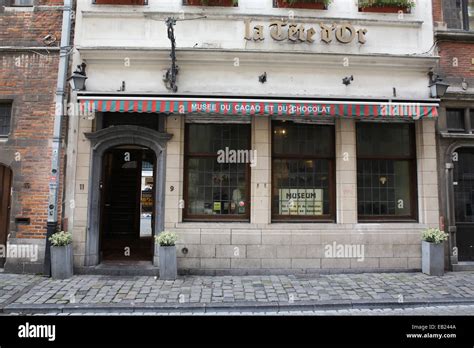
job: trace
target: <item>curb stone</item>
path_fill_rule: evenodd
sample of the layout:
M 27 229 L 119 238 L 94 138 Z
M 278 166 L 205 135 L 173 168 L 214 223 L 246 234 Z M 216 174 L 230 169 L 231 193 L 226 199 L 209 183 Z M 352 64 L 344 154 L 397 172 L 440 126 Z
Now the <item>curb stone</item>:
M 265 311 L 289 311 L 300 310 L 298 311 L 318 310 L 388 308 L 391 309 L 420 307 L 433 307 L 443 305 L 474 305 L 474 298 L 467 299 L 451 298 L 444 299 L 424 300 L 406 300 L 402 303 L 391 300 L 384 300 L 375 302 L 371 302 L 360 300 L 330 302 L 332 301 L 311 301 L 295 303 L 261 303 L 255 302 L 223 303 L 201 304 L 203 303 L 181 304 L 146 304 L 134 305 L 130 303 L 124 304 L 109 304 L 105 305 L 89 304 L 67 304 L 63 305 L 49 304 L 30 305 L 20 304 L 11 304 L 4 307 L 2 313 L 7 314 L 19 313 L 23 314 L 46 313 L 54 313 L 95 312 L 107 312 L 111 313 L 118 312 L 123 313 L 146 312 L 178 312 L 205 313 L 209 312 L 250 311 L 254 312 Z

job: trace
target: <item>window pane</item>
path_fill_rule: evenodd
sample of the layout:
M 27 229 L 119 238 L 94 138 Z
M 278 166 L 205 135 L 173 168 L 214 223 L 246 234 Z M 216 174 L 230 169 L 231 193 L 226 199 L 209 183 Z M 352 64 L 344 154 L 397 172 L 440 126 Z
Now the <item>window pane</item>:
M 192 215 L 226 215 L 230 214 L 245 215 L 248 208 L 248 203 L 246 195 L 247 186 L 246 181 L 246 164 L 241 163 L 229 164 L 218 164 L 215 158 L 191 158 L 188 162 L 188 200 L 189 202 L 188 213 Z
M 33 6 L 33 4 L 34 0 L 13 0 L 12 6 Z
M 273 130 L 273 153 L 279 155 L 293 155 L 317 157 L 334 157 L 334 152 L 333 138 L 334 128 L 331 126 L 311 125 L 297 124 L 290 122 L 275 122 Z
M 204 153 L 216 155 L 219 150 L 223 150 L 227 147 L 231 150 L 248 150 L 249 138 L 249 126 L 245 124 L 240 125 L 232 124 L 189 124 L 188 133 L 189 131 L 188 140 L 189 145 L 188 149 L 189 153 Z
M 474 110 L 470 110 L 470 115 L 471 131 L 473 131 L 474 129 Z
M 247 215 L 249 211 L 249 201 L 247 195 L 249 185 L 248 180 L 247 168 L 254 158 L 255 154 L 248 147 L 249 143 L 250 129 L 249 125 L 231 124 L 188 124 L 187 143 L 188 148 L 187 159 L 187 189 L 188 193 L 187 202 L 187 214 L 193 216 L 204 216 Z
M 474 30 L 474 0 L 469 0 L 468 3 L 468 16 L 469 26 L 469 30 Z
M 329 160 L 322 159 L 318 160 L 278 159 L 274 159 L 272 169 L 274 173 L 273 196 L 273 212 L 275 215 L 290 216 L 316 216 L 326 214 L 330 214 L 330 186 L 329 182 L 330 170 Z
M 384 160 L 358 160 L 357 177 L 358 201 L 358 214 L 366 216 L 382 216 L 386 215 L 399 216 L 408 216 L 411 214 L 410 183 L 410 161 Z
M 0 104 L 0 136 L 7 136 L 10 132 L 11 112 L 11 104 Z
M 413 147 L 411 134 L 411 124 L 394 124 L 374 123 L 369 122 L 365 123 L 357 123 L 357 157 L 405 157 L 409 158 L 413 156 Z
M 449 132 L 465 132 L 464 111 L 465 110 L 459 109 L 447 109 L 446 115 L 447 119 L 447 128 Z

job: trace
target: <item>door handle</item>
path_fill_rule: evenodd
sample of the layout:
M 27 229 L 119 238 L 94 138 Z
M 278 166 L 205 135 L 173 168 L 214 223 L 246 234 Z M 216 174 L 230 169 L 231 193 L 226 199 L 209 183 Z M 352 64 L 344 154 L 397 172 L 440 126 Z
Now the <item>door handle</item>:
M 107 203 L 106 202 L 105 207 L 111 207 L 111 204 Z

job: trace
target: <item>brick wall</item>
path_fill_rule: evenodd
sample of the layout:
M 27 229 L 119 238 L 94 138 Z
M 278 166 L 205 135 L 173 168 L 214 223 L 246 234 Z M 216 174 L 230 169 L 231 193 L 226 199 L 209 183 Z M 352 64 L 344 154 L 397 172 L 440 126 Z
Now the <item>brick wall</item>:
M 474 43 L 456 42 L 449 42 L 441 41 L 438 43 L 440 59 L 439 68 L 442 75 L 450 82 L 458 84 L 464 78 L 472 85 L 474 82 L 474 65 L 471 64 L 474 57 Z
M 0 6 L 0 100 L 13 100 L 11 133 L 7 141 L 0 143 L 0 162 L 10 166 L 13 172 L 13 182 L 10 233 L 10 238 L 26 238 L 43 239 L 46 232 L 50 169 L 51 169 L 51 143 L 55 110 L 55 95 L 59 57 L 58 47 L 60 42 L 62 17 L 62 1 L 54 0 L 41 0 L 36 2 L 36 6 L 23 11 Z M 52 49 L 48 51 L 40 49 L 45 46 L 42 40 L 47 34 L 56 38 L 56 42 L 50 45 Z M 19 216 L 30 218 L 30 225 L 17 225 L 14 218 Z M 16 46 L 15 50 L 5 49 L 5 46 Z M 37 50 L 28 50 L 23 47 L 37 47 Z
M 56 42 L 51 46 L 58 46 L 60 42 L 62 18 L 62 11 L 59 5 L 58 1 L 48 0 L 50 1 L 42 1 L 42 7 L 34 7 L 19 11 L 14 8 L 6 8 L 0 5 L 0 46 L 44 46 L 42 39 L 48 34 L 56 37 Z
M 443 1 L 441 0 L 432 0 L 433 19 L 434 22 L 443 22 L 443 16 L 442 5 Z

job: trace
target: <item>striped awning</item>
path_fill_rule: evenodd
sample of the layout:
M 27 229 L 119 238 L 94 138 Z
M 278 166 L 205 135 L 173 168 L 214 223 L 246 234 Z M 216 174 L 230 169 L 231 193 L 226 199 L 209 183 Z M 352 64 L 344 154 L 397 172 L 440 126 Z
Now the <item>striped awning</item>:
M 147 97 L 104 97 L 78 96 L 82 111 L 119 112 L 156 113 L 183 114 L 215 114 L 232 116 L 236 115 L 243 116 L 247 115 L 305 117 L 330 118 L 335 117 L 369 119 L 407 119 L 436 118 L 438 114 L 437 110 L 438 104 L 434 103 L 400 102 L 364 102 L 309 100 L 281 100 L 259 99 L 199 98 Z

